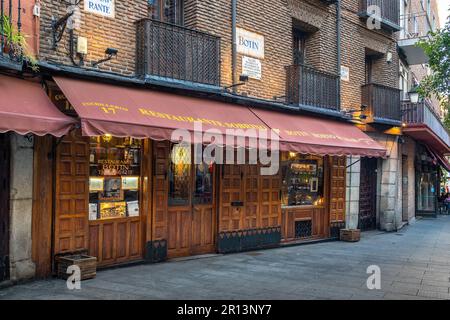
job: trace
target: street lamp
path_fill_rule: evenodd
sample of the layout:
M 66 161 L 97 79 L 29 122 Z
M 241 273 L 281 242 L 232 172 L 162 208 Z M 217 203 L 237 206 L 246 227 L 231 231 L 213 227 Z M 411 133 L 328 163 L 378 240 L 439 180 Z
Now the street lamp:
M 414 104 L 418 103 L 419 99 L 418 87 L 416 86 L 415 86 L 407 93 L 409 94 L 410 102 Z

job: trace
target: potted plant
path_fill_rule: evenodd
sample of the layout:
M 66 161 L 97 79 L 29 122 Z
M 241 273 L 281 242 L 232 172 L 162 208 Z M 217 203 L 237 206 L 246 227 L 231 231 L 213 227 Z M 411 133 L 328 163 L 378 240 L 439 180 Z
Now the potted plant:
M 0 36 L 3 40 L 3 47 L 1 51 L 9 55 L 12 59 L 20 61 L 23 59 L 28 63 L 33 71 L 38 71 L 37 60 L 33 55 L 29 53 L 29 50 L 26 39 L 26 35 L 21 33 L 17 30 L 14 27 L 8 16 L 4 15 L 0 15 Z

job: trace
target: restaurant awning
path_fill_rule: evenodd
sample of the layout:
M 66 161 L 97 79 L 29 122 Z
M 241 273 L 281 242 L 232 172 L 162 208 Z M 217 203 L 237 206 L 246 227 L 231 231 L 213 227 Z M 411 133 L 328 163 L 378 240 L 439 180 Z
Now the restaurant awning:
M 194 122 L 202 122 L 202 131 L 213 129 L 225 134 L 228 129 L 273 129 L 279 135 L 281 150 L 323 155 L 355 155 L 381 157 L 386 156 L 386 150 L 367 135 L 351 124 L 335 121 L 246 107 L 233 104 L 157 91 L 119 86 L 108 84 L 54 76 L 55 81 L 79 115 L 83 134 L 89 136 L 109 134 L 120 137 L 129 136 L 137 138 L 150 138 L 156 140 L 170 140 L 174 129 L 185 129 L 194 132 Z
M 266 110 L 251 108 L 254 113 L 267 125 L 278 132 L 279 132 L 281 149 L 307 154 L 332 155 L 358 155 L 370 157 L 386 157 L 386 149 L 362 131 L 352 124 L 302 115 L 295 115 Z
M 23 80 L 18 78 L 0 75 L 0 133 L 13 131 L 22 135 L 32 133 L 40 136 L 50 134 L 59 137 L 65 135 L 75 125 L 76 120 L 66 116 L 58 110 L 50 100 L 40 85 L 41 84 L 31 81 Z
M 436 165 L 437 164 L 438 164 L 443 167 L 446 171 L 450 172 L 450 164 L 446 157 L 443 155 L 442 155 L 432 147 L 425 145 L 429 153 L 432 157 Z

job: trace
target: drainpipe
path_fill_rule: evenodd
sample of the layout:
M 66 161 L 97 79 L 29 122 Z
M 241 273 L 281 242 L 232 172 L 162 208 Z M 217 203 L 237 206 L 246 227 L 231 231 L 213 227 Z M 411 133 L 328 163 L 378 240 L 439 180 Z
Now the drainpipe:
M 232 85 L 236 84 L 236 76 L 237 56 L 237 47 L 236 30 L 237 10 L 237 0 L 232 0 Z M 237 87 L 232 87 L 233 93 L 236 93 Z
M 337 73 L 339 76 L 337 83 L 337 104 L 338 110 L 340 110 L 341 98 L 340 100 L 341 86 L 341 82 L 340 78 L 341 68 L 341 18 L 342 20 L 341 13 L 341 0 L 337 0 L 336 5 L 336 34 L 337 56 Z

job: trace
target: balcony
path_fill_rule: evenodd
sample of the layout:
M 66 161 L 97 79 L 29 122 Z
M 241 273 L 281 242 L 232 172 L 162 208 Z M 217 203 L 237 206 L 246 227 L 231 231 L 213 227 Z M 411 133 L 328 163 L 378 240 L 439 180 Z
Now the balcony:
M 408 14 L 400 17 L 401 25 L 402 29 L 399 33 L 398 38 L 398 45 L 402 53 L 404 54 L 409 65 L 426 64 L 429 59 L 424 50 L 416 45 L 418 41 L 428 37 L 428 34 L 431 30 L 431 26 L 427 14 L 424 12 L 419 14 Z
M 142 77 L 159 79 L 172 81 L 175 80 L 197 84 L 220 86 L 220 38 L 215 36 L 183 27 L 150 19 L 144 19 L 137 22 L 136 55 L 136 74 Z
M 419 141 L 420 141 L 431 146 L 436 150 L 444 154 L 449 153 L 450 143 L 450 138 L 449 134 L 442 123 L 438 114 L 437 115 L 430 103 L 426 99 L 425 101 L 414 104 L 408 101 L 402 102 L 401 111 L 402 109 L 403 132 Z
M 398 89 L 382 85 L 372 83 L 361 86 L 361 104 L 366 107 L 363 113 L 366 117 L 366 123 L 382 123 L 390 125 L 401 125 L 400 98 L 400 90 Z
M 22 50 L 11 42 L 11 38 L 16 37 L 20 35 L 21 27 L 21 13 L 20 0 L 17 8 L 14 4 L 12 0 L 7 1 L 3 0 L 0 0 L 0 68 L 3 68 L 21 71 L 23 59 Z
M 339 111 L 339 98 L 337 90 L 338 86 L 339 76 L 329 73 L 317 70 L 311 67 L 300 64 L 298 65 L 291 65 L 286 67 L 286 103 L 293 104 L 306 108 L 318 111 L 322 110 L 335 111 Z
M 372 16 L 376 17 L 377 15 L 374 10 L 374 8 L 379 8 L 379 19 L 381 24 L 381 28 L 383 28 L 386 30 L 395 32 L 400 30 L 400 15 L 399 1 L 395 0 L 360 0 L 359 5 L 359 11 L 358 15 L 362 18 L 367 19 Z

